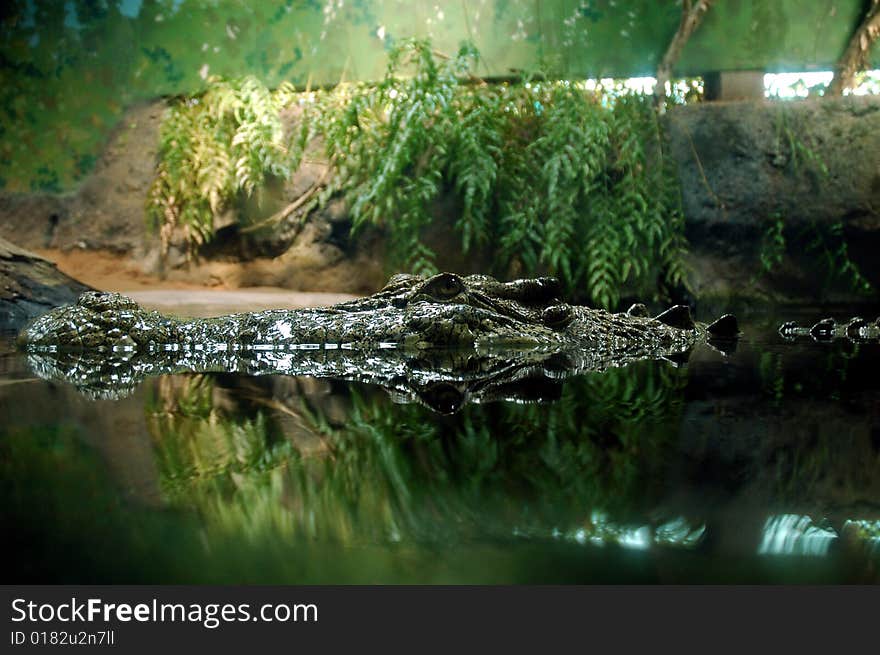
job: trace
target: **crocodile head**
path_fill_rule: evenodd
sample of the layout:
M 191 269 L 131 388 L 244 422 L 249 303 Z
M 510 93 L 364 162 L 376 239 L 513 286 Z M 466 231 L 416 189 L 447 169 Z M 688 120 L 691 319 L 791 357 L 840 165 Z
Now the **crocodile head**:
M 365 350 L 391 346 L 409 349 L 444 348 L 515 348 L 519 347 L 582 348 L 642 356 L 661 356 L 686 350 L 707 334 L 719 336 L 736 332 L 735 318 L 726 315 L 710 326 L 695 324 L 686 306 L 676 306 L 654 318 L 648 318 L 642 306 L 634 306 L 627 314 L 611 314 L 603 310 L 566 304 L 560 300 L 560 285 L 554 278 L 536 278 L 502 282 L 484 275 L 461 276 L 442 272 L 427 278 L 410 275 L 394 275 L 383 289 L 370 296 L 329 307 L 243 313 L 205 319 L 179 320 L 143 310 L 129 298 L 116 294 L 92 292 L 83 294 L 75 305 L 55 309 L 29 325 L 20 336 L 19 344 L 28 351 L 151 351 L 180 348 L 237 350 L 243 348 L 281 349 L 316 345 Z
M 157 312 L 146 312 L 132 299 L 117 293 L 91 291 L 81 294 L 76 303 L 54 309 L 31 322 L 18 336 L 18 346 L 27 349 L 47 349 L 85 351 L 103 351 L 116 348 L 134 347 L 137 343 L 153 341 L 159 343 L 172 339 L 172 320 L 161 317 Z
M 426 278 L 410 275 L 395 275 L 381 290 L 370 296 L 329 307 L 244 313 L 205 319 L 180 320 L 144 310 L 124 295 L 92 292 L 83 294 L 75 305 L 59 308 L 34 321 L 19 337 L 33 369 L 43 378 L 70 380 L 86 393 L 100 397 L 113 397 L 131 390 L 146 376 L 192 371 L 225 371 L 252 374 L 286 374 L 370 381 L 430 405 L 453 411 L 469 398 L 482 400 L 518 394 L 521 386 L 527 387 L 526 396 L 544 397 L 559 378 L 587 371 L 599 371 L 644 359 L 667 359 L 677 363 L 699 341 L 736 332 L 735 318 L 726 315 L 708 327 L 694 323 L 686 306 L 675 306 L 653 319 L 637 304 L 624 315 L 560 302 L 560 284 L 550 277 L 501 282 L 489 276 L 442 273 Z
M 555 341 L 554 333 L 566 327 L 572 321 L 573 313 L 571 306 L 560 301 L 561 286 L 556 279 L 547 277 L 502 282 L 485 275 L 460 276 L 452 273 L 440 273 L 427 278 L 403 274 L 393 276 L 382 290 L 371 296 L 338 306 L 332 310 L 346 312 L 349 318 L 362 312 L 368 312 L 377 319 L 368 338 L 416 346 L 459 346 L 491 341 L 500 345 L 512 345 L 518 343 L 546 343 Z

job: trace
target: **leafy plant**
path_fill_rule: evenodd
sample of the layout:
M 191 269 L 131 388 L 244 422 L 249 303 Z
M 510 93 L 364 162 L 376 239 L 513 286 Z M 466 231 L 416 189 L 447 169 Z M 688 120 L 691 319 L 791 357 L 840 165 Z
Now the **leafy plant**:
M 787 155 L 788 164 L 794 173 L 798 173 L 803 170 L 817 178 L 828 178 L 829 171 L 825 161 L 813 145 L 802 125 L 792 124 L 789 114 L 785 107 L 780 107 L 777 116 L 777 150 L 787 150 Z
M 277 542 L 305 536 L 327 543 L 442 543 L 511 537 L 515 532 L 545 536 L 561 525 L 576 530 L 594 509 L 621 526 L 657 515 L 668 451 L 677 433 L 688 372 L 657 361 L 643 363 L 568 380 L 558 403 L 527 405 L 503 402 L 468 406 L 455 416 L 439 418 L 418 404 L 394 405 L 382 394 L 353 392 L 342 419 L 330 417 L 304 397 L 285 392 L 282 403 L 270 387 L 249 388 L 248 393 L 224 393 L 219 380 L 205 376 L 156 379 L 145 413 L 153 440 L 164 499 L 173 507 L 195 509 L 204 520 L 206 540 L 218 532 Z
M 211 79 L 207 90 L 199 96 L 178 100 L 172 105 L 162 126 L 156 175 L 148 195 L 148 215 L 160 234 L 164 254 L 176 228 L 182 230 L 185 241 L 193 250 L 213 237 L 216 220 L 239 194 L 250 195 L 258 191 L 268 175 L 288 177 L 297 165 L 290 137 L 285 131 L 280 114 L 281 109 L 290 104 L 295 91 L 291 85 L 285 83 L 272 92 L 251 76 L 238 80 Z
M 850 256 L 841 220 L 825 226 L 814 221 L 805 228 L 808 251 L 818 255 L 826 272 L 826 288 L 836 281 L 841 281 L 858 293 L 869 294 L 873 287 Z M 823 180 L 829 176 L 829 169 L 823 158 L 814 145 L 803 125 L 792 123 L 785 108 L 781 107 L 777 115 L 777 150 L 781 153 L 786 150 L 788 165 L 794 174 L 808 174 L 815 180 Z M 783 233 L 784 219 L 778 215 L 774 215 L 764 234 L 759 255 L 763 272 L 768 273 L 781 262 L 786 250 L 786 240 Z
M 331 90 L 294 95 L 288 86 L 271 94 L 250 78 L 240 83 L 215 82 L 201 98 L 176 104 L 163 131 L 161 158 L 150 207 L 166 243 L 174 226 L 183 226 L 187 239 L 197 247 L 210 237 L 214 218 L 238 192 L 253 193 L 265 173 L 290 174 L 303 152 L 321 148 L 333 170 L 318 201 L 341 195 L 347 199 L 355 231 L 367 224 L 382 226 L 389 236 L 393 265 L 419 273 L 435 272 L 437 256 L 423 240 L 424 230 L 434 219 L 435 203 L 442 194 L 456 194 L 461 208 L 455 223 L 464 251 L 491 247 L 496 276 L 547 273 L 559 276 L 570 291 L 606 307 L 615 306 L 624 287 L 640 293 L 655 292 L 658 277 L 672 284 L 684 283 L 683 253 L 686 249 L 677 183 L 664 154 L 665 144 L 649 98 L 572 81 L 534 81 L 488 85 L 471 72 L 479 54 L 467 44 L 453 57 L 437 54 L 426 40 L 406 40 L 391 50 L 385 78 L 374 84 L 341 84 Z M 286 137 L 278 115 L 282 106 L 295 100 L 301 109 L 298 128 Z
M 809 251 L 818 255 L 826 273 L 826 287 L 836 281 L 840 281 L 847 285 L 854 291 L 864 294 L 870 294 L 873 288 L 871 284 L 862 273 L 858 266 L 850 257 L 847 242 L 843 233 L 843 225 L 841 221 L 837 221 L 829 225 L 812 224 L 813 237 L 808 246 Z
M 465 252 L 476 246 L 493 245 L 494 272 L 502 277 L 548 272 L 559 276 L 567 286 L 605 307 L 616 304 L 621 287 L 630 282 L 640 290 L 651 287 L 660 273 L 675 283 L 682 283 L 684 242 L 677 185 L 663 159 L 663 142 L 650 102 L 635 95 L 613 94 L 567 81 L 489 85 L 474 79 L 470 69 L 478 54 L 465 45 L 454 58 L 438 58 L 426 41 L 407 41 L 392 52 L 386 77 L 377 85 L 332 91 L 315 103 L 316 133 L 324 140 L 327 157 L 341 166 L 338 188 L 350 199 L 355 226 L 368 222 L 388 227 L 398 264 L 421 273 L 436 271 L 436 255 L 421 240 L 422 229 L 432 220 L 432 204 L 442 191 L 452 189 L 460 198 L 461 212 L 455 223 Z M 405 65 L 414 69 L 411 77 L 400 77 Z
M 782 263 L 786 248 L 786 241 L 784 233 L 784 226 L 785 222 L 784 217 L 780 214 L 774 214 L 768 224 L 763 235 L 759 255 L 761 267 L 763 273 L 770 273 L 778 266 Z

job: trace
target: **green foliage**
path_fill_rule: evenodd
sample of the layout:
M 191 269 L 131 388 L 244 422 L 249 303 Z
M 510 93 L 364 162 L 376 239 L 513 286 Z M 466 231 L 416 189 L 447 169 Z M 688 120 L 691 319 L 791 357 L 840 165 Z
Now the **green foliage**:
M 817 179 L 827 178 L 829 174 L 828 168 L 822 157 L 817 151 L 802 124 L 794 123 L 785 107 L 780 107 L 777 116 L 777 151 L 782 152 L 787 152 L 787 161 L 788 165 L 794 173 L 806 172 Z
M 759 257 L 761 264 L 762 273 L 770 273 L 782 263 L 786 248 L 786 241 L 784 233 L 785 220 L 781 214 L 775 214 L 771 218 L 762 238 L 761 247 L 759 253 Z
M 676 284 L 684 281 L 682 258 L 684 244 L 677 186 L 663 160 L 663 144 L 649 99 L 631 95 L 614 96 L 568 81 L 489 85 L 474 79 L 469 70 L 478 55 L 465 45 L 454 58 L 437 58 L 426 41 L 408 41 L 392 51 L 386 76 L 377 86 L 362 85 L 321 94 L 314 105 L 312 125 L 325 144 L 327 156 L 340 167 L 337 188 L 349 198 L 356 227 L 368 222 L 388 227 L 397 265 L 419 272 L 436 271 L 436 256 L 421 240 L 424 228 L 432 221 L 432 204 L 442 191 L 452 189 L 459 197 L 461 210 L 455 224 L 465 251 L 490 246 L 497 276 L 549 273 L 559 276 L 568 288 L 604 306 L 613 306 L 627 282 L 641 291 L 652 288 L 659 274 Z M 408 66 L 410 77 L 400 76 Z
M 829 286 L 835 282 L 842 282 L 854 291 L 867 295 L 872 293 L 873 288 L 871 284 L 864 276 L 855 262 L 851 259 L 846 239 L 843 233 L 843 225 L 841 221 L 837 221 L 829 225 L 812 225 L 812 238 L 808 245 L 808 251 L 818 256 L 826 273 L 825 287 Z
M 677 433 L 687 372 L 662 363 L 648 362 L 567 381 L 560 402 L 538 405 L 503 403 L 467 406 L 460 414 L 439 419 L 423 406 L 391 404 L 384 395 L 354 393 L 341 418 L 333 419 L 302 397 L 286 393 L 284 405 L 267 396 L 265 387 L 246 400 L 241 395 L 225 394 L 211 376 L 180 377 L 158 381 L 147 411 L 164 495 L 174 506 L 197 509 L 210 531 L 287 541 L 300 536 L 345 544 L 403 542 L 445 543 L 490 538 L 510 539 L 515 532 L 545 536 L 558 527 L 577 529 L 593 510 L 610 516 L 622 526 L 657 513 L 667 455 Z
M 841 220 L 828 225 L 812 222 L 806 227 L 803 236 L 807 242 L 807 251 L 817 256 L 826 273 L 825 285 L 826 289 L 836 282 L 841 282 L 857 293 L 870 294 L 873 288 L 850 256 Z M 793 174 L 807 175 L 817 183 L 828 178 L 829 169 L 804 126 L 792 121 L 785 108 L 781 107 L 777 115 L 776 131 L 778 156 L 784 157 Z M 763 273 L 769 273 L 781 263 L 786 250 L 786 241 L 783 231 L 785 219 L 779 214 L 772 216 L 763 236 L 759 256 Z
M 842 284 L 855 292 L 867 295 L 872 293 L 873 287 L 850 256 L 847 242 L 844 235 L 842 222 L 837 221 L 828 225 L 811 222 L 795 232 L 795 239 L 806 243 L 806 252 L 816 258 L 819 268 L 825 272 L 824 292 L 836 283 Z M 783 216 L 775 214 L 768 223 L 763 235 L 758 255 L 762 274 L 770 274 L 780 266 L 788 247 L 787 240 L 784 232 L 785 220 Z M 757 276 L 751 281 L 756 282 Z
M 235 488 L 235 481 L 243 475 L 255 475 L 270 471 L 291 452 L 290 444 L 277 437 L 278 426 L 267 418 L 267 412 L 261 408 L 245 416 L 237 416 L 235 422 L 229 419 L 213 377 L 198 375 L 193 377 L 165 378 L 159 382 L 157 392 L 148 399 L 146 410 L 147 422 L 156 440 L 157 465 L 162 474 L 163 490 L 168 498 L 184 501 L 191 495 L 193 481 L 207 482 L 214 493 L 226 493 Z
M 287 174 L 304 151 L 320 147 L 334 169 L 320 200 L 339 194 L 347 199 L 355 231 L 366 224 L 383 226 L 390 237 L 392 265 L 422 274 L 437 271 L 437 255 L 423 241 L 425 229 L 433 221 L 435 203 L 442 193 L 455 193 L 461 205 L 455 224 L 464 252 L 491 247 L 494 273 L 500 276 L 547 273 L 559 276 L 569 291 L 608 308 L 616 304 L 622 289 L 655 294 L 658 277 L 672 284 L 684 283 L 683 254 L 685 249 L 677 183 L 664 156 L 664 144 L 650 98 L 564 81 L 487 85 L 470 73 L 478 54 L 465 44 L 453 58 L 436 54 L 427 40 L 406 40 L 390 52 L 386 76 L 376 84 L 341 84 L 332 90 L 296 96 L 301 113 L 296 132 L 286 144 L 277 112 L 295 98 L 288 87 L 271 94 L 250 78 L 238 84 L 215 81 L 199 102 L 182 102 L 174 107 L 165 127 L 158 175 L 151 200 L 151 211 L 164 232 L 181 224 L 195 246 L 209 239 L 214 218 L 238 192 L 252 193 L 266 173 Z
M 280 114 L 281 109 L 289 105 L 294 93 L 292 85 L 284 84 L 272 92 L 252 76 L 238 80 L 226 81 L 212 77 L 205 93 L 195 97 L 176 101 L 171 107 L 162 127 L 157 170 L 148 198 L 148 215 L 160 234 L 165 251 L 176 228 L 182 229 L 185 241 L 194 249 L 213 237 L 215 221 L 239 194 L 250 195 L 258 191 L 268 175 L 288 177 L 296 166 L 289 135 L 285 133 Z
M 782 355 L 777 352 L 765 351 L 760 353 L 760 358 L 758 364 L 758 369 L 763 393 L 773 398 L 774 404 L 778 407 L 783 401 L 785 394 L 785 375 L 783 365 Z

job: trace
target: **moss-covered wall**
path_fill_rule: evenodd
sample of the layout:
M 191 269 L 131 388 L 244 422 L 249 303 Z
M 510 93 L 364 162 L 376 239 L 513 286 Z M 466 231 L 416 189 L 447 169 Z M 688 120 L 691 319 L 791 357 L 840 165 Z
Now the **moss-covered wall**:
M 12 190 L 64 190 L 91 168 L 97 153 L 126 106 L 143 99 L 197 91 L 209 74 L 232 76 L 253 73 L 272 85 L 286 79 L 301 85 L 376 78 L 384 68 L 386 50 L 396 38 L 430 35 L 439 51 L 453 52 L 463 38 L 472 40 L 483 54 L 481 75 L 506 76 L 513 70 L 542 68 L 556 75 L 580 77 L 650 75 L 678 24 L 680 3 L 673 0 L 464 0 L 460 2 L 413 0 L 67 0 L 4 0 L 0 16 L 0 187 Z M 714 4 L 705 22 L 686 49 L 679 68 L 681 75 L 728 69 L 800 70 L 829 68 L 843 48 L 863 6 L 861 0 L 725 0 Z M 876 48 L 873 63 L 880 65 Z

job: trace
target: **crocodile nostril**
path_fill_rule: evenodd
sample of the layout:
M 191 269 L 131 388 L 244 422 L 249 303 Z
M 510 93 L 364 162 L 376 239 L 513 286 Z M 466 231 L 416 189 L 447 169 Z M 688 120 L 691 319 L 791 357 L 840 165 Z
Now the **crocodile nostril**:
M 861 330 L 868 325 L 867 321 L 860 317 L 853 317 L 845 327 L 846 333 L 849 338 L 853 340 L 859 340 L 861 337 Z
M 816 323 L 810 330 L 810 334 L 816 341 L 829 340 L 833 338 L 834 331 L 837 325 L 835 320 L 831 318 L 826 318 Z

